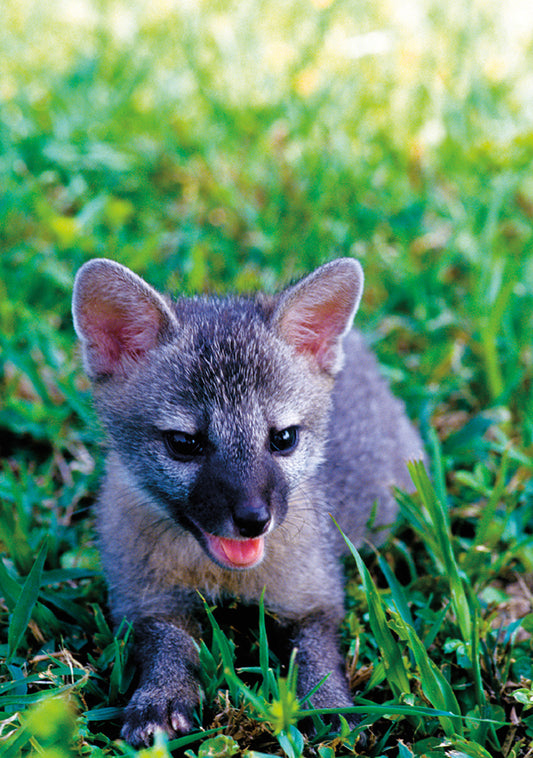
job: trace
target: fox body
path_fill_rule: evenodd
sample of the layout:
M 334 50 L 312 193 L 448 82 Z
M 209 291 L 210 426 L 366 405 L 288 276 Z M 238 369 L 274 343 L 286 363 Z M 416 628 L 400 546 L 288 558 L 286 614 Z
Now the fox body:
M 390 524 L 396 515 L 391 486 L 410 487 L 405 460 L 423 457 L 421 441 L 378 371 L 375 359 L 351 325 L 362 294 L 363 272 L 356 260 L 345 258 L 327 264 L 275 296 L 166 299 L 124 266 L 101 258 L 87 263 L 79 270 L 74 287 L 73 314 L 87 372 L 93 383 L 95 402 L 109 440 L 107 472 L 96 510 L 102 560 L 109 587 L 111 612 L 117 624 L 125 616 L 133 625 L 141 681 L 125 712 L 123 736 L 134 745 L 147 744 L 157 727 L 174 736 L 192 729 L 192 714 L 199 700 L 198 657 L 194 640 L 200 632 L 200 593 L 211 600 L 233 595 L 246 603 L 257 603 L 264 588 L 266 607 L 275 612 L 297 650 L 300 695 L 304 695 L 329 674 L 312 699 L 316 707 L 339 707 L 352 705 L 336 637 L 343 610 L 342 577 L 338 560 L 344 543 L 329 514 L 357 545 L 367 536 L 367 524 L 372 514 L 373 527 Z

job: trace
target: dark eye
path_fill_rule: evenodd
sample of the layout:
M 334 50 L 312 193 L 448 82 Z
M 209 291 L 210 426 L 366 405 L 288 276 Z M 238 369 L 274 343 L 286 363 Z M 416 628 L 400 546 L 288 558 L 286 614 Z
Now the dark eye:
M 275 430 L 271 430 L 270 435 L 270 448 L 271 452 L 276 453 L 287 454 L 293 451 L 298 442 L 298 427 L 292 426 L 279 431 Z
M 199 456 L 203 454 L 205 447 L 205 443 L 202 435 L 192 435 L 179 431 L 165 431 L 164 438 L 167 449 L 170 455 L 177 460 L 186 461 Z

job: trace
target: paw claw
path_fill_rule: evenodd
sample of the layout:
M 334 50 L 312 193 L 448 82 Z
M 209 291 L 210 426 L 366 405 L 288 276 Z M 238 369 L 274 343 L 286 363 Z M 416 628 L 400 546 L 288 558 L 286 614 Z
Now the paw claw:
M 158 726 L 156 723 L 150 723 L 146 724 L 142 727 L 133 727 L 126 723 L 122 726 L 121 734 L 121 738 L 136 748 L 144 747 L 148 747 L 151 743 L 152 738 Z
M 160 730 L 167 734 L 170 739 L 190 732 L 193 728 L 192 717 L 194 703 L 186 703 L 180 698 L 172 697 L 171 693 L 158 691 L 153 688 L 144 688 L 136 691 L 125 710 L 123 727 L 121 733 L 122 738 L 136 748 L 151 745 L 155 731 Z
M 185 734 L 191 731 L 192 725 L 187 717 L 182 713 L 175 711 L 171 716 L 170 722 L 173 729 L 175 733 L 180 734 Z

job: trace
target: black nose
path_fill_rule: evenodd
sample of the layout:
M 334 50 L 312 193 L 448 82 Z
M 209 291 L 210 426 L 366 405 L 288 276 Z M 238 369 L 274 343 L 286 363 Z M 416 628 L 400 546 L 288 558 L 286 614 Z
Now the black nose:
M 270 522 L 270 515 L 267 503 L 261 498 L 247 500 L 235 508 L 233 517 L 234 523 L 238 532 L 240 537 L 250 538 L 257 537 L 263 534 L 267 529 Z

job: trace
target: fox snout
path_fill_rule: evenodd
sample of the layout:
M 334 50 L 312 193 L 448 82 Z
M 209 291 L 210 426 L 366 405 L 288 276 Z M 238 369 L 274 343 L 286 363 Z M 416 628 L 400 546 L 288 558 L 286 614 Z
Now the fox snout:
M 242 500 L 234 505 L 232 516 L 234 525 L 237 533 L 239 537 L 248 538 L 259 537 L 267 532 L 272 522 L 272 517 L 270 505 L 265 498 L 258 495 L 252 495 L 252 496 Z
M 263 556 L 265 535 L 284 519 L 287 509 L 287 488 L 280 476 L 275 477 L 267 470 L 257 471 L 247 476 L 239 475 L 231 465 L 204 470 L 198 479 L 191 497 L 188 515 L 200 534 L 200 542 L 210 557 L 226 568 L 247 568 L 260 562 Z
M 248 488 L 242 488 L 218 479 L 208 488 L 204 483 L 197 486 L 192 494 L 189 515 L 205 532 L 235 539 L 246 539 L 258 537 L 265 534 L 276 524 L 283 520 L 287 508 L 284 488 L 277 487 L 252 491 Z

